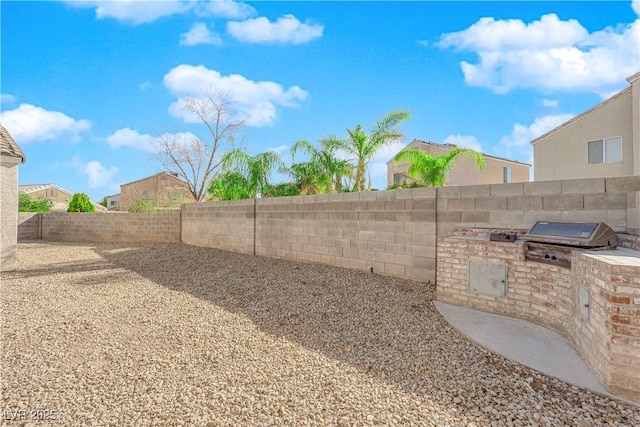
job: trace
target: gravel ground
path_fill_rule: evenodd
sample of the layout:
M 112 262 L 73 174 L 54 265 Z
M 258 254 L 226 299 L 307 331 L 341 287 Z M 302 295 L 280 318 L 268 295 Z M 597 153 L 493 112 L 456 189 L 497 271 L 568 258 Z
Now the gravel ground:
M 446 323 L 433 306 L 434 288 L 425 284 L 326 266 L 246 256 L 217 250 L 179 245 L 29 243 L 19 244 L 19 272 L 2 274 L 1 305 L 1 404 L 3 425 L 178 425 L 201 426 L 236 425 L 420 425 L 431 426 L 560 425 L 583 426 L 599 425 L 640 426 L 640 410 L 545 376 L 474 345 Z

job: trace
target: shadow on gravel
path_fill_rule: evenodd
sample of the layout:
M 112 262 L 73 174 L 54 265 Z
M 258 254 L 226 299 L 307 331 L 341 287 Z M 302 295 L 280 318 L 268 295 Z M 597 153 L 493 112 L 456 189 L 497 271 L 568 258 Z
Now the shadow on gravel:
M 471 419 L 478 425 L 490 425 L 494 422 L 531 425 L 533 413 L 551 420 L 557 425 L 575 425 L 577 412 L 586 405 L 594 410 L 610 401 L 576 388 L 570 389 L 559 381 L 544 376 L 476 346 L 454 330 L 434 308 L 435 289 L 432 285 L 328 266 L 243 255 L 214 249 L 174 244 L 77 244 L 103 258 L 88 261 L 80 255 L 77 260 L 60 263 L 51 262 L 47 268 L 28 268 L 4 275 L 3 279 L 46 276 L 52 273 L 71 273 L 65 280 L 79 280 L 73 285 L 102 287 L 123 282 L 123 276 L 135 273 L 169 290 L 187 293 L 227 311 L 244 316 L 265 333 L 282 338 L 346 364 L 371 377 L 402 389 L 417 399 L 430 402 L 459 424 L 466 425 Z M 640 416 L 636 411 L 630 411 L 612 424 L 633 426 Z M 80 274 L 87 271 L 99 272 L 88 280 Z M 47 246 L 71 246 L 75 244 L 46 242 Z M 27 245 L 20 250 L 28 251 L 32 249 Z
M 188 293 L 234 313 L 246 316 L 262 331 L 291 341 L 354 367 L 363 373 L 399 387 L 421 399 L 427 399 L 447 410 L 474 416 L 480 424 L 497 419 L 504 421 L 522 419 L 523 414 L 516 414 L 510 405 L 516 400 L 525 401 L 534 393 L 556 401 L 558 405 L 570 408 L 598 398 L 586 391 L 574 390 L 570 394 L 562 384 L 474 345 L 452 328 L 434 308 L 435 289 L 433 285 L 334 267 L 244 255 L 212 249 L 181 245 L 121 245 L 130 250 L 114 249 L 115 245 L 95 247 L 96 253 L 115 266 L 130 270 L 170 290 Z M 468 396 L 486 395 L 496 413 L 488 414 Z M 537 410 L 554 417 L 557 407 Z M 567 420 L 571 425 L 571 414 Z

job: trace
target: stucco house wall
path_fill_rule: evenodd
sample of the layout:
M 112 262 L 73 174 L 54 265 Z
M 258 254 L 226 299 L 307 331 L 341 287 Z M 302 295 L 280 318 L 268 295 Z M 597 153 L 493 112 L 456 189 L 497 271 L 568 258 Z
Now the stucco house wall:
M 147 200 L 151 201 L 160 199 L 164 197 L 169 197 L 173 195 L 182 194 L 187 201 L 193 201 L 187 182 L 183 181 L 172 174 L 167 172 L 162 172 L 157 174 L 135 181 L 121 185 L 120 202 L 120 211 L 127 211 L 133 206 L 135 202 Z
M 121 194 L 119 193 L 114 195 L 108 196 L 106 196 L 107 210 L 114 211 L 120 210 L 120 208 Z
M 452 186 L 505 183 L 504 168 L 511 168 L 511 182 L 529 182 L 531 165 L 513 160 L 501 158 L 483 153 L 485 165 L 484 169 L 478 170 L 474 159 L 465 157 L 461 158 L 450 171 L 447 186 Z M 443 144 L 414 140 L 406 148 L 416 148 L 427 152 L 432 155 L 437 156 L 448 153 L 457 146 L 450 144 Z M 410 163 L 404 162 L 397 163 L 392 159 L 387 162 L 387 185 L 390 186 L 396 183 L 395 175 L 399 174 L 399 179 L 404 179 L 408 182 L 413 182 L 406 173 Z
M 0 244 L 0 271 L 14 271 L 17 267 L 16 257 L 17 245 L 18 198 L 18 166 L 25 161 L 25 156 L 6 129 L 0 124 Z
M 626 79 L 631 85 L 608 99 L 532 141 L 534 156 L 534 180 L 539 181 L 590 178 L 602 178 L 640 175 L 640 72 Z M 621 161 L 606 163 L 590 164 L 588 158 L 588 143 L 593 141 L 621 137 Z

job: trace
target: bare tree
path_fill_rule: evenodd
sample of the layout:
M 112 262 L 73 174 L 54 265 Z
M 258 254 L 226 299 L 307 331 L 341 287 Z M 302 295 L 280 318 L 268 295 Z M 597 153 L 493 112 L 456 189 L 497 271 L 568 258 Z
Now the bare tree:
M 185 112 L 193 116 L 207 128 L 209 136 L 206 141 L 197 137 L 188 138 L 181 134 L 165 134 L 155 139 L 155 157 L 165 171 L 174 173 L 189 184 L 189 190 L 196 201 L 202 201 L 206 197 L 208 184 L 221 164 L 223 156 L 221 150 L 222 145 L 227 143 L 232 150 L 237 132 L 244 124 L 244 120 L 234 119 L 229 111 L 230 99 L 227 93 L 209 89 L 199 98 L 187 97 L 183 99 Z

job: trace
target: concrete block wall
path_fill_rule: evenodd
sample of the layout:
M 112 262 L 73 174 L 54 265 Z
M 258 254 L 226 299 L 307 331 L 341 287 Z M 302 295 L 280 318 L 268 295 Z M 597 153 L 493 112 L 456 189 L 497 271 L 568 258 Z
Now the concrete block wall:
M 435 189 L 430 188 L 387 191 L 261 199 L 257 200 L 256 247 L 257 255 L 315 262 L 407 278 L 426 282 L 435 280 L 435 218 Z
M 636 234 L 640 231 L 636 200 L 640 183 L 640 176 L 618 178 L 601 178 L 574 180 L 517 183 L 437 188 L 437 237 L 447 236 L 456 227 L 478 228 L 529 229 L 537 220 L 562 221 L 603 221 L 612 227 L 615 231 Z
M 42 238 L 41 231 L 41 220 L 42 214 L 38 213 L 26 212 L 18 212 L 18 241 L 31 240 L 36 240 Z
M 247 254 L 254 254 L 255 224 L 254 218 L 255 200 L 250 200 L 208 202 L 187 204 L 183 205 L 182 214 L 182 242 L 186 244 L 215 248 Z
M 139 213 L 115 213 L 105 214 L 83 213 L 51 212 L 41 214 L 41 236 L 43 240 L 89 242 L 155 242 L 180 243 L 181 228 L 181 212 L 150 213 L 143 214 Z

